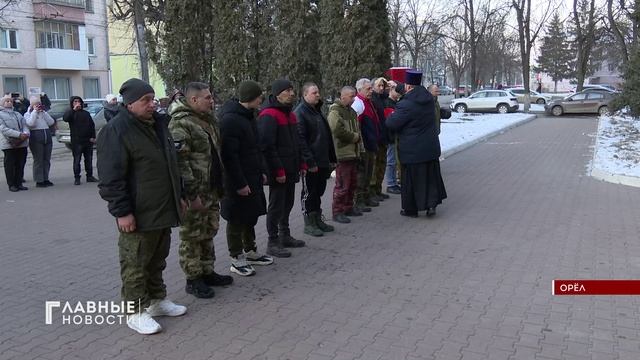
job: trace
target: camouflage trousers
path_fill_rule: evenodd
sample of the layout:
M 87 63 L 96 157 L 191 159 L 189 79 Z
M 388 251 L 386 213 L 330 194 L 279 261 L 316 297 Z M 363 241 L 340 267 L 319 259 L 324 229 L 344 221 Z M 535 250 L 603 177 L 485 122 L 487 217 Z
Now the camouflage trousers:
M 121 293 L 123 301 L 135 301 L 135 310 L 144 309 L 150 305 L 151 300 L 166 298 L 166 287 L 163 280 L 162 273 L 166 266 L 166 258 L 169 254 L 171 228 L 164 229 L 144 232 L 120 233 L 118 245 L 122 284 Z
M 208 209 L 204 211 L 187 210 L 184 217 L 179 233 L 180 237 L 179 254 L 179 263 L 188 280 L 196 279 L 204 275 L 211 274 L 214 270 L 215 252 L 213 244 L 213 239 L 217 233 L 219 228 L 220 211 L 218 198 L 212 194 L 201 196 L 202 204 Z

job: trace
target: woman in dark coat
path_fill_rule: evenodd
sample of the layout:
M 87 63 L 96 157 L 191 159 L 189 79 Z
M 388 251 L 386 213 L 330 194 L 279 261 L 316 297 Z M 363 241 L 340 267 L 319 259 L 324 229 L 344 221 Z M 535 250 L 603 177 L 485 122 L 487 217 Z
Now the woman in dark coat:
M 447 196 L 440 170 L 439 159 L 441 152 L 435 115 L 435 98 L 421 85 L 422 79 L 422 73 L 415 71 L 406 71 L 406 93 L 398 103 L 395 111 L 386 121 L 387 128 L 397 133 L 399 141 L 398 148 L 399 158 L 402 168 L 402 186 L 401 190 L 402 208 L 401 214 L 405 216 L 417 217 L 419 211 L 427 210 L 427 216 L 435 215 L 435 209 Z
M 221 156 L 225 170 L 224 183 L 224 196 L 221 202 L 221 215 L 227 222 L 226 232 L 230 255 L 232 259 L 232 271 L 240 275 L 246 276 L 253 275 L 255 271 L 250 264 L 266 265 L 273 262 L 272 258 L 257 253 L 254 227 L 257 223 L 259 216 L 266 214 L 266 201 L 262 186 L 266 181 L 266 168 L 262 154 L 258 146 L 255 113 L 261 103 L 261 90 L 257 84 L 252 82 L 254 92 L 249 91 L 249 95 L 239 92 L 242 103 L 237 99 L 230 100 L 225 103 L 220 111 L 220 126 L 222 147 Z

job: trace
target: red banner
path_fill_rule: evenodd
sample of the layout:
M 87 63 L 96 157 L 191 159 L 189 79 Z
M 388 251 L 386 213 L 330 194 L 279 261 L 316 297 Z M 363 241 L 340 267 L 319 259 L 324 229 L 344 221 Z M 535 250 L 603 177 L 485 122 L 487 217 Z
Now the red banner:
M 553 280 L 552 285 L 552 294 L 557 296 L 576 295 L 640 295 L 640 280 Z

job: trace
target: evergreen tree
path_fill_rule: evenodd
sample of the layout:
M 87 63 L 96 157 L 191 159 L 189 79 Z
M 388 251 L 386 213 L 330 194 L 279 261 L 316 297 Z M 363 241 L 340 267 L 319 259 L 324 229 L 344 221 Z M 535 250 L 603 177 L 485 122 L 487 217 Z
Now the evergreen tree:
M 152 58 L 157 65 L 161 75 L 170 88 L 176 87 L 181 88 L 191 81 L 201 81 L 213 85 L 213 67 L 214 51 L 213 47 L 214 11 L 213 2 L 203 2 L 196 0 L 166 0 L 166 18 L 162 43 L 157 44 Z
M 277 0 L 244 0 L 246 4 L 246 24 L 248 45 L 246 57 L 247 63 L 248 77 L 252 80 L 259 82 L 265 87 L 269 87 L 271 83 L 276 77 L 273 73 L 273 68 L 270 63 L 274 60 L 272 55 L 274 50 L 278 45 L 279 39 L 276 39 L 273 25 L 274 3 Z M 236 61 L 233 59 L 227 59 L 224 61 Z
M 543 37 L 540 49 L 540 55 L 537 59 L 538 66 L 534 70 L 549 74 L 554 82 L 554 91 L 557 91 L 557 83 L 562 80 L 572 77 L 572 64 L 574 56 L 569 44 L 566 39 L 567 35 L 564 30 L 562 22 L 559 17 L 558 13 L 555 14 L 547 28 L 545 37 Z
M 240 82 L 250 77 L 248 53 L 249 43 L 249 36 L 247 32 L 247 6 L 245 2 L 233 1 L 217 1 L 215 11 L 216 24 L 214 40 L 216 52 L 213 64 L 215 81 L 217 85 L 217 95 L 223 99 L 227 99 L 236 94 L 236 89 Z
M 346 85 L 353 85 L 351 74 L 353 70 L 349 55 L 350 51 L 349 44 L 351 42 L 350 38 L 354 33 L 348 30 L 345 17 L 346 9 L 346 5 L 345 0 L 319 0 L 320 15 L 319 38 L 320 61 L 323 87 L 324 93 L 331 96 L 336 96 L 341 88 Z
M 358 78 L 365 77 L 370 78 L 382 76 L 391 65 L 390 26 L 388 20 L 387 0 L 360 0 L 355 2 L 349 9 L 347 20 L 348 27 L 353 33 L 350 38 L 351 42 L 349 49 L 351 64 L 352 63 L 350 83 L 353 84 Z
M 640 116 L 640 47 L 636 47 L 630 58 L 623 75 L 625 81 L 623 85 L 623 90 L 619 97 L 614 100 L 613 108 L 619 108 L 623 106 L 629 106 L 632 116 Z
M 272 59 L 269 63 L 271 67 L 269 72 L 273 78 L 286 78 L 292 81 L 298 92 L 305 82 L 314 82 L 320 85 L 319 57 L 317 44 L 319 36 L 318 26 L 319 20 L 318 5 L 316 1 L 298 0 L 280 0 L 275 3 L 274 33 L 277 44 L 271 55 Z

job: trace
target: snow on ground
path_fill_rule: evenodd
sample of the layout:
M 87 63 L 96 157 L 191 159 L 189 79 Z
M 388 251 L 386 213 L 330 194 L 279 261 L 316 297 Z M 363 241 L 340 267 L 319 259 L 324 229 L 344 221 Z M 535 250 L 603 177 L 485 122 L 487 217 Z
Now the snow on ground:
M 456 149 L 473 143 L 489 135 L 514 126 L 519 123 L 524 122 L 535 116 L 531 114 L 516 113 L 508 114 L 486 114 L 466 113 L 462 114 L 453 112 L 451 119 L 442 120 L 440 139 L 442 153 L 448 156 L 451 151 Z
M 530 111 L 537 112 L 545 112 L 545 110 L 544 105 L 534 104 L 530 104 Z M 524 111 L 524 104 L 519 104 L 519 108 L 518 111 Z
M 636 177 L 640 179 L 640 122 L 638 118 L 634 118 L 629 116 L 620 115 L 618 116 L 604 116 L 599 118 L 599 123 L 596 141 L 596 148 L 592 165 L 592 175 L 596 177 L 604 180 L 632 185 L 629 181 L 619 181 L 621 177 Z

